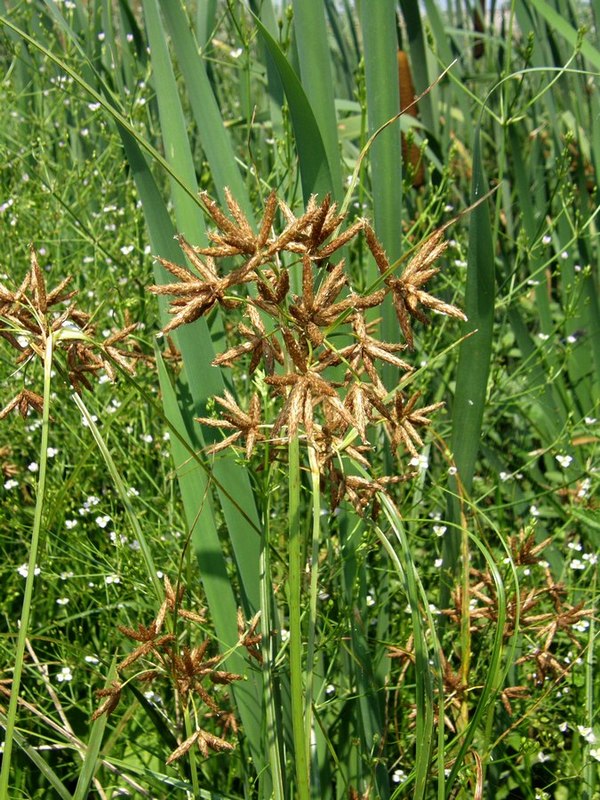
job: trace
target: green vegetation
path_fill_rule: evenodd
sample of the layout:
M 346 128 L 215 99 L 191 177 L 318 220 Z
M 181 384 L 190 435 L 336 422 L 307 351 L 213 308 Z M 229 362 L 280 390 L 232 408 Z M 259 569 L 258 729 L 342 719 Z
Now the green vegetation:
M 32 4 L 0 0 L 0 411 L 1 525 L 0 726 L 4 729 L 0 798 L 246 798 L 254 800 L 547 799 L 600 798 L 600 688 L 595 676 L 600 518 L 600 327 L 597 212 L 600 207 L 600 4 L 558 0 L 515 0 L 505 9 L 483 2 L 406 2 L 178 0 L 49 0 Z M 398 48 L 407 54 L 413 77 L 398 80 Z

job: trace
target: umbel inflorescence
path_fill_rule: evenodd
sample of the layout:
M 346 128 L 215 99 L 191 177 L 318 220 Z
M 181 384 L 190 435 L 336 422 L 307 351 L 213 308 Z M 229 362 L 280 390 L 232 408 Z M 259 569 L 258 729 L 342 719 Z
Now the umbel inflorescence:
M 72 278 L 68 277 L 52 290 L 48 288 L 34 248 L 30 245 L 30 268 L 18 289 L 12 290 L 0 283 L 0 338 L 4 339 L 16 353 L 15 364 L 24 366 L 33 361 L 46 362 L 48 340 L 53 341 L 52 360 L 57 352 L 63 363 L 52 362 L 63 369 L 66 379 L 79 394 L 84 388 L 91 389 L 90 377 L 104 371 L 112 381 L 115 377 L 115 365 L 132 375 L 136 355 L 122 351 L 122 345 L 137 326 L 135 322 L 111 334 L 100 345 L 94 340 L 95 330 L 90 315 L 80 310 L 73 300 L 78 291 L 69 288 Z M 0 420 L 16 409 L 24 418 L 30 410 L 42 412 L 43 396 L 25 387 L 0 411 Z
M 217 229 L 209 232 L 209 247 L 192 247 L 182 235 L 177 238 L 192 270 L 159 257 L 159 263 L 179 281 L 150 287 L 155 294 L 171 296 L 171 319 L 163 330 L 164 334 L 210 313 L 217 305 L 226 310 L 242 307 L 243 318 L 236 328 L 240 340 L 213 360 L 215 366 L 232 366 L 240 361 L 251 375 L 257 370 L 275 398 L 275 413 L 269 421 L 263 419 L 259 391 L 253 394 L 246 409 L 240 407 L 231 393 L 215 398 L 222 411 L 220 419 L 200 418 L 202 424 L 221 428 L 228 436 L 207 450 L 212 454 L 232 445 L 242 446 L 248 459 L 259 442 L 275 447 L 298 436 L 314 449 L 321 470 L 330 473 L 334 503 L 345 494 L 362 509 L 370 494 L 383 488 L 344 478 L 337 465 L 343 455 L 368 467 L 365 455 L 378 431 L 385 431 L 392 449 L 414 461 L 423 443 L 419 429 L 430 425 L 430 414 L 443 404 L 419 406 L 419 394 L 406 395 L 401 378 L 388 387 L 381 376 L 383 363 L 405 377 L 413 368 L 400 354 L 414 348 L 412 320 L 428 323 L 424 308 L 465 320 L 463 312 L 431 295 L 422 288 L 439 270 L 436 263 L 447 247 L 443 229 L 434 232 L 417 250 L 398 276 L 368 221 L 359 218 L 343 231 L 345 216 L 327 196 L 320 204 L 313 195 L 304 213 L 298 216 L 272 192 L 268 197 L 259 230 L 256 234 L 238 203 L 226 189 L 228 216 L 205 192 L 200 196 Z M 377 284 L 368 292 L 358 292 L 352 285 L 346 261 L 339 252 L 362 234 L 381 274 Z M 382 342 L 375 336 L 377 311 L 390 294 L 405 343 Z M 281 232 L 277 232 L 277 219 L 282 220 Z M 223 261 L 235 264 L 226 271 Z

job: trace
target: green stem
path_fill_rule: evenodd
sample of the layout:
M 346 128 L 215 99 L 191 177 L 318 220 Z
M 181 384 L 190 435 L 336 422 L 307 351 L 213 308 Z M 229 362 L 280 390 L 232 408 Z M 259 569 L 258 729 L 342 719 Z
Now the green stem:
M 198 779 L 198 768 L 196 754 L 196 748 L 192 747 L 187 753 L 190 770 L 190 774 L 192 786 L 193 796 L 198 798 L 200 795 L 200 787 Z M 183 710 L 184 717 L 185 735 L 188 739 L 194 732 L 196 725 L 193 725 L 190 717 L 189 708 L 186 706 Z
M 267 498 L 267 506 L 264 519 L 259 565 L 260 575 L 260 590 L 262 639 L 261 648 L 262 652 L 263 698 L 267 725 L 266 732 L 273 788 L 273 800 L 283 800 L 285 796 L 283 788 L 284 784 L 279 743 L 281 739 L 281 723 L 276 713 L 273 686 L 274 680 L 272 667 L 273 663 L 273 646 L 270 631 L 276 627 L 272 612 L 272 584 L 269 547 L 270 547 L 270 527 L 269 523 L 270 505 Z
M 145 537 L 135 511 L 128 495 L 127 490 L 106 444 L 90 413 L 79 395 L 74 393 L 73 397 L 76 404 L 83 415 L 90 430 L 101 452 L 120 498 L 133 531 L 140 546 L 140 550 L 151 582 L 160 604 L 163 598 L 163 588 L 155 567 L 150 548 Z
M 9 797 L 8 786 L 13 742 L 14 738 L 25 649 L 31 613 L 31 607 L 38 551 L 41 535 L 41 526 L 45 495 L 49 433 L 49 419 L 50 397 L 53 350 L 53 337 L 48 336 L 46 343 L 44 366 L 44 378 L 42 422 L 38 481 L 33 526 L 31 537 L 27 575 L 16 650 L 12 686 L 6 721 L 4 749 L 0 777 L 0 798 Z
M 290 673 L 292 728 L 297 786 L 296 793 L 297 800 L 310 800 L 310 780 L 307 749 L 307 738 L 305 733 L 301 617 L 301 589 L 303 566 L 302 532 L 300 521 L 300 472 L 299 439 L 293 436 L 288 445 L 289 463 L 288 552 L 289 562 L 288 582 Z
M 320 476 L 315 449 L 309 445 L 308 449 L 311 481 L 312 509 L 312 541 L 309 604 L 309 613 L 306 664 L 307 668 L 305 702 L 305 723 L 307 735 L 311 737 L 312 725 L 313 691 L 313 684 L 317 609 L 318 589 L 320 530 L 321 513 Z M 316 746 L 314 754 L 311 748 L 310 737 L 307 743 L 312 762 L 316 765 Z M 313 788 L 313 797 L 320 797 L 318 782 Z M 318 773 L 314 772 L 315 778 Z

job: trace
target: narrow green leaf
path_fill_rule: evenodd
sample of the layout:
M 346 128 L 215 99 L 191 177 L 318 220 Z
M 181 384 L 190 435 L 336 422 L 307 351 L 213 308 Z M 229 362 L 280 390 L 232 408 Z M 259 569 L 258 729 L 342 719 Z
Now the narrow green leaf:
M 342 181 L 339 145 L 331 68 L 331 58 L 323 0 L 294 0 L 294 29 L 296 37 L 302 84 L 306 89 L 306 94 L 319 128 L 326 153 L 332 181 L 332 198 L 339 202 L 342 194 Z
M 236 163 L 236 157 L 228 131 L 225 126 L 207 74 L 204 60 L 200 54 L 186 15 L 183 4 L 178 0 L 159 0 L 165 18 L 179 65 L 185 80 L 186 92 L 197 127 L 198 136 L 209 163 L 212 181 L 221 202 L 225 201 L 224 188 L 229 188 L 249 220 L 253 221 L 253 211 L 245 184 Z
M 103 714 L 93 722 L 90 734 L 84 756 L 75 791 L 73 795 L 73 800 L 86 800 L 94 776 L 100 765 L 100 760 L 99 756 L 107 720 L 106 714 Z M 106 689 L 117 676 L 115 665 L 116 663 L 114 659 L 105 682 Z
M 468 319 L 463 328 L 464 333 L 474 332 L 472 336 L 462 342 L 459 353 L 452 421 L 452 449 L 460 480 L 466 491 L 470 493 L 481 431 L 491 357 L 495 287 L 495 273 L 492 234 L 487 201 L 483 201 L 471 212 L 465 300 L 465 311 Z M 487 191 L 481 157 L 480 133 L 477 129 L 475 136 L 475 147 L 473 157 L 473 177 L 472 202 L 476 202 Z
M 34 747 L 27 743 L 27 738 L 17 730 L 14 734 L 14 739 L 15 743 L 19 748 L 31 761 L 40 774 L 45 778 L 61 800 L 74 800 L 74 798 L 54 771 L 42 757 Z M 0 711 L 0 726 L 6 730 L 6 715 Z
M 600 70 L 600 52 L 585 38 L 581 39 L 580 32 L 574 28 L 548 3 L 544 0 L 530 0 L 530 5 L 534 9 L 546 20 L 553 30 L 566 40 L 574 49 L 580 45 L 580 50 L 582 54 L 596 70 Z
M 295 136 L 304 201 L 307 202 L 312 193 L 323 197 L 328 193 L 332 193 L 334 188 L 332 172 L 316 118 L 310 103 L 300 81 L 277 42 L 273 38 L 257 16 L 255 16 L 256 24 L 263 40 L 276 66 L 283 85 L 291 116 Z
M 398 80 L 395 3 L 391 0 L 382 0 L 377 3 L 363 3 L 361 7 L 361 24 L 363 34 L 369 135 L 373 135 L 377 130 L 400 111 L 399 87 Z M 402 193 L 402 160 L 399 124 L 395 122 L 382 131 L 372 144 L 369 157 L 373 203 L 374 227 L 391 263 L 400 257 L 402 250 L 402 220 L 403 216 Z M 391 303 L 386 303 L 382 327 L 382 338 L 386 341 L 398 341 L 398 327 Z M 371 265 L 372 273 L 366 277 L 370 281 L 376 277 L 375 266 Z
M 154 83 L 159 110 L 161 135 L 166 159 L 176 173 L 184 179 L 187 185 L 187 191 L 171 180 L 171 195 L 176 214 L 178 230 L 189 237 L 204 239 L 204 225 L 202 213 L 197 202 L 192 199 L 198 190 L 193 159 L 187 131 L 187 125 L 179 97 L 177 85 L 158 8 L 158 0 L 143 0 L 144 16 L 150 49 Z
M 460 539 L 461 506 L 459 499 L 458 480 L 466 496 L 470 494 L 481 435 L 492 349 L 494 303 L 495 297 L 495 268 L 491 226 L 487 201 L 480 202 L 470 215 L 465 311 L 469 320 L 464 324 L 464 333 L 473 333 L 460 346 L 452 414 L 452 450 L 459 480 L 452 476 L 449 481 L 450 490 L 448 516 L 453 525 L 444 538 L 443 559 L 446 575 L 452 575 L 457 567 Z M 487 191 L 481 157 L 481 136 L 478 124 L 475 134 L 475 146 L 473 157 L 472 202 L 479 200 Z M 448 601 L 449 583 L 446 579 L 442 585 L 441 607 L 445 607 Z

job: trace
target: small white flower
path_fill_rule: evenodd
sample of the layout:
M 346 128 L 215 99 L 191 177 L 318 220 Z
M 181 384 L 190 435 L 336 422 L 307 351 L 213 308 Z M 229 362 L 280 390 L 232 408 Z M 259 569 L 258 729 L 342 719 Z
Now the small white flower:
M 95 518 L 95 522 L 100 528 L 104 528 L 108 525 L 111 520 L 109 516 L 105 515 L 101 516 L 99 516 Z
M 529 511 L 530 515 L 533 517 L 538 517 L 539 515 L 539 511 L 536 505 L 531 505 Z
M 141 440 L 146 443 L 152 443 L 153 441 L 153 436 L 150 434 L 144 434 L 140 436 Z
M 52 458 L 58 454 L 58 449 L 53 447 L 48 447 L 47 450 L 47 456 L 48 458 Z
M 419 471 L 426 471 L 429 465 L 428 458 L 423 454 L 412 458 L 409 463 L 412 466 L 418 467 Z
M 241 48 L 237 48 L 230 51 L 230 57 L 234 58 L 235 59 L 239 58 L 243 51 L 243 49 Z
M 577 491 L 577 498 L 583 498 L 587 497 L 590 491 L 591 487 L 591 479 L 585 477 L 581 482 Z
M 69 519 L 65 520 L 65 527 L 70 530 L 74 528 L 78 524 L 78 520 L 74 519 Z
M 502 471 L 499 473 L 499 477 L 502 482 L 506 482 L 510 477 L 510 474 L 504 471 Z
M 103 32 L 99 32 L 97 37 L 100 42 L 102 42 L 105 40 L 106 36 L 107 35 Z
M 447 529 L 447 526 L 437 524 L 433 526 L 433 530 L 435 534 L 439 537 L 442 537 L 445 533 Z
M 289 630 L 282 628 L 280 632 L 282 641 L 286 643 L 289 639 L 290 635 Z
M 84 659 L 87 663 L 93 664 L 95 665 L 99 663 L 99 659 L 95 656 L 91 655 L 87 655 Z
M 123 255 L 129 255 L 134 250 L 134 246 L 132 245 L 121 246 L 120 250 Z
M 395 769 L 392 775 L 392 782 L 397 784 L 402 783 L 406 780 L 407 776 L 404 770 L 400 769 Z
M 594 744 L 597 742 L 597 738 L 594 733 L 592 728 L 580 725 L 578 725 L 577 729 L 580 735 L 584 738 L 586 742 L 590 744 Z
M 561 259 L 566 260 L 569 256 L 568 251 L 562 251 L 560 255 Z
M 542 751 L 539 751 L 537 755 L 537 761 L 540 763 L 544 763 L 550 760 L 551 760 L 551 756 L 547 754 Z
M 596 423 L 597 421 L 597 419 L 593 417 L 589 416 L 585 416 L 584 420 L 587 425 L 592 425 Z
M 456 475 L 458 470 L 457 469 L 455 466 L 450 466 L 447 471 L 449 476 L 450 474 L 451 476 Z
M 28 578 L 28 565 L 26 562 L 17 568 L 17 572 L 24 578 Z M 34 576 L 39 575 L 41 571 L 37 564 L 34 569 Z
M 547 234 L 543 236 L 542 240 L 543 244 L 547 245 L 551 243 L 552 239 L 553 238 L 549 235 Z
M 328 684 L 326 687 L 325 691 L 327 695 L 331 695 L 331 694 L 335 693 L 335 686 L 332 684 Z
M 439 569 L 440 568 L 443 566 L 443 558 L 439 558 L 434 561 L 434 567 Z
M 57 675 L 56 678 L 58 682 L 68 682 L 72 680 L 73 676 L 70 667 L 63 667 Z
M 590 624 L 588 619 L 582 619 L 572 625 L 573 629 L 579 632 L 584 633 L 586 632 Z
M 89 110 L 94 111 L 98 111 L 96 110 L 100 109 L 101 105 L 98 101 L 93 103 L 89 103 L 88 106 Z
M 31 462 L 28 466 L 28 470 L 33 473 L 34 473 L 38 472 L 39 468 L 39 466 L 37 462 Z
M 17 487 L 19 485 L 17 480 L 13 479 L 9 479 L 4 483 L 4 487 L 6 490 L 10 490 Z
M 106 584 L 119 584 L 120 582 L 120 577 L 117 575 L 113 574 L 111 575 L 107 575 L 104 580 Z
M 56 601 L 57 604 L 61 606 L 65 606 L 70 602 L 69 598 L 65 597 L 61 598 L 58 598 Z
M 585 569 L 586 565 L 584 562 L 579 559 L 572 559 L 569 565 L 571 569 L 576 570 L 581 570 Z
M 127 495 L 131 497 L 133 496 L 136 497 L 140 494 L 138 489 L 134 487 L 129 487 L 127 490 Z
M 369 607 L 375 606 L 376 602 L 375 598 L 370 594 L 369 593 L 366 597 L 366 605 Z
M 71 571 L 67 572 L 62 572 L 59 578 L 63 581 L 67 581 L 66 580 L 73 577 L 74 573 Z
M 546 341 L 550 338 L 549 334 L 543 333 L 544 332 L 539 332 L 536 337 L 542 341 Z

